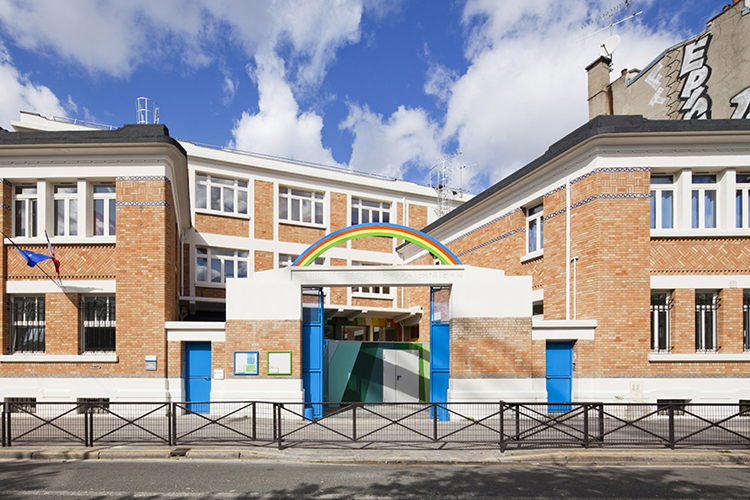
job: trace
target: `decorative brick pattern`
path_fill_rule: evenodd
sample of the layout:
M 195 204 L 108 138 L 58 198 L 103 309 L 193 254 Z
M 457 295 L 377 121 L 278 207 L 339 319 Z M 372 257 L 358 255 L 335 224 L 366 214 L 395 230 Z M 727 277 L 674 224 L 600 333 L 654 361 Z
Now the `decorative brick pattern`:
M 651 241 L 650 266 L 652 274 L 750 274 L 750 247 L 746 238 L 673 238 L 665 239 L 659 238 Z
M 86 245 L 64 245 L 54 244 L 55 257 L 60 261 L 60 270 L 62 281 L 79 280 L 110 280 L 115 279 L 115 263 L 116 253 L 114 244 Z M 8 269 L 8 280 L 49 280 L 48 276 L 44 274 L 43 269 L 52 276 L 56 275 L 52 261 L 45 261 L 32 268 L 27 266 L 26 261 L 13 246 L 6 246 Z M 48 254 L 48 247 L 44 245 L 19 245 L 22 249 L 44 254 Z

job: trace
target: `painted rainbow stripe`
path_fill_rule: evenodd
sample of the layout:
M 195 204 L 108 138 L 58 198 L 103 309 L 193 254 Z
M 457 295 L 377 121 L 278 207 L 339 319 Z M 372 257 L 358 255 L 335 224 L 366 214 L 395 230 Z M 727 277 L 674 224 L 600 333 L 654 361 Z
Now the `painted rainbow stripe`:
M 460 260 L 444 245 L 430 236 L 420 231 L 405 226 L 389 223 L 367 223 L 347 227 L 329 234 L 310 246 L 291 265 L 299 267 L 309 266 L 318 257 L 329 249 L 343 242 L 353 239 L 364 237 L 379 236 L 403 239 L 420 246 L 430 252 L 446 265 L 461 265 Z

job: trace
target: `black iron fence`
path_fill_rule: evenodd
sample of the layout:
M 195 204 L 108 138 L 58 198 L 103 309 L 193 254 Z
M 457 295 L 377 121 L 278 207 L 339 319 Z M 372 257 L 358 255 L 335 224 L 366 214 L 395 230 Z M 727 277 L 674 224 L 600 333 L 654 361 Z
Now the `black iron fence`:
M 750 407 L 737 404 L 697 404 L 675 403 L 643 404 L 593 403 L 514 403 L 501 401 L 496 403 L 314 403 L 321 418 L 309 418 L 304 410 L 312 405 L 301 403 L 250 402 L 106 402 L 102 401 L 68 402 L 10 402 L 0 403 L 3 447 L 26 443 L 61 443 L 91 446 L 106 444 L 155 443 L 171 446 L 219 443 L 236 443 L 283 447 L 303 443 L 342 443 L 365 446 L 374 443 L 478 444 L 497 446 L 504 451 L 509 448 L 591 446 L 604 447 L 663 446 L 673 448 L 680 446 L 708 446 L 741 447 L 750 446 Z

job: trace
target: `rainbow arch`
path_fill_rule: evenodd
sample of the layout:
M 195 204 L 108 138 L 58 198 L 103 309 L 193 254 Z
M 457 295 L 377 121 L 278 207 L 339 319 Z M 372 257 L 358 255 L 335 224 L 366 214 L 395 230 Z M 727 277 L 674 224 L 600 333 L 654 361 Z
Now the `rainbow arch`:
M 292 266 L 300 267 L 309 266 L 318 257 L 329 249 L 343 242 L 353 239 L 364 237 L 379 236 L 404 239 L 425 249 L 431 253 L 446 265 L 462 265 L 461 261 L 444 245 L 432 237 L 418 230 L 397 224 L 376 222 L 350 226 L 336 231 L 320 239 L 309 247 L 293 262 Z

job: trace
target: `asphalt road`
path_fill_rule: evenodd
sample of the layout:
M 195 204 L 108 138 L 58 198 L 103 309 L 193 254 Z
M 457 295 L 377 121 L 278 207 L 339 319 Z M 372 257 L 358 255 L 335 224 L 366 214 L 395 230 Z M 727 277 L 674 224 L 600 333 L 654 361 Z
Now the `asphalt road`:
M 172 460 L 144 461 L 87 460 L 62 462 L 44 461 L 0 461 L 0 499 L 58 499 L 71 500 L 94 499 L 290 499 L 307 498 L 330 499 L 518 499 L 736 499 L 750 497 L 750 472 L 747 467 L 563 467 L 516 466 L 301 464 L 270 462 Z

